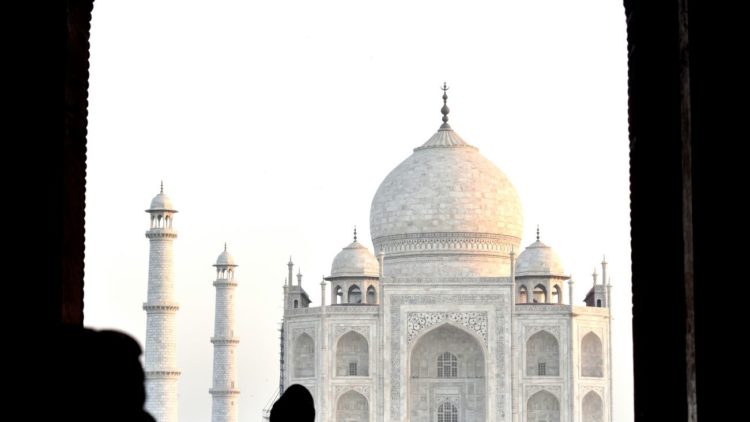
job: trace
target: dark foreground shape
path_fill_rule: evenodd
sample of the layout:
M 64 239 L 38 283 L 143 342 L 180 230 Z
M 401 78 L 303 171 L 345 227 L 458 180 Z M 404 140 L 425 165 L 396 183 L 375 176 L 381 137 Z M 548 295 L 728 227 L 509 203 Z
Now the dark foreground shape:
M 145 397 L 144 374 L 139 358 L 142 349 L 133 338 L 121 332 L 104 330 L 100 331 L 85 328 L 68 326 L 60 329 L 52 339 L 51 350 L 58 351 L 49 357 L 55 364 L 56 372 L 52 378 L 52 385 L 49 393 L 59 401 L 53 410 L 57 420 L 76 421 L 105 421 L 156 422 L 144 409 Z
M 293 384 L 287 388 L 283 394 L 274 404 L 270 413 L 270 422 L 313 422 L 315 418 L 315 411 L 313 398 L 309 391 L 304 387 L 298 384 Z

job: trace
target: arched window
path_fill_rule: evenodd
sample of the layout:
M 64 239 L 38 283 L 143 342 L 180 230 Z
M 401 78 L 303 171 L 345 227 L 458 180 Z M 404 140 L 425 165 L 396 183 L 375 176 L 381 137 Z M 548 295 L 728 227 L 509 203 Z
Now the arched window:
M 597 299 L 596 304 L 597 302 L 597 307 L 602 307 L 602 303 L 601 299 Z
M 547 293 L 546 289 L 543 285 L 539 284 L 534 288 L 533 293 L 533 302 L 536 303 L 546 303 L 547 301 Z
M 561 304 L 563 303 L 563 299 L 562 290 L 560 286 L 556 284 L 553 288 L 553 294 L 552 292 L 553 298 L 553 302 L 556 303 Z
M 448 352 L 445 352 L 438 356 L 437 361 L 437 378 L 457 378 L 457 360 L 456 356 Z
M 437 416 L 437 422 L 458 422 L 458 411 L 456 407 L 452 404 L 448 402 L 444 402 L 438 407 Z
M 527 405 L 527 422 L 560 422 L 560 405 L 558 399 L 550 393 L 544 390 L 543 390 L 536 393 L 529 398 Z
M 523 284 L 519 290 L 519 296 L 518 303 L 527 303 L 528 301 L 528 293 L 526 288 Z
M 294 377 L 315 377 L 315 358 L 314 341 L 308 334 L 303 333 L 294 341 Z
M 598 336 L 592 332 L 590 332 L 584 336 L 581 342 L 581 376 L 588 377 L 603 377 L 603 364 L 602 343 Z
M 298 308 L 298 300 L 294 300 L 293 305 L 294 308 Z
M 341 286 L 337 285 L 335 289 L 335 296 L 336 294 L 335 304 L 342 304 L 343 302 L 343 288 L 342 290 Z
M 591 391 L 585 395 L 582 401 L 582 422 L 603 422 L 604 419 L 603 414 L 603 405 L 601 397 L 595 391 Z
M 364 336 L 355 331 L 349 331 L 340 338 L 337 343 L 336 356 L 336 376 L 369 376 L 369 348 L 368 343 Z
M 376 302 L 376 291 L 374 287 L 375 286 L 369 286 L 367 290 L 367 303 L 370 304 L 375 304 Z
M 357 304 L 361 303 L 361 292 L 360 288 L 356 285 L 352 285 L 349 289 L 348 294 L 348 303 L 353 304 Z
M 557 339 L 547 331 L 540 331 L 531 336 L 526 343 L 526 376 L 559 376 L 559 347 Z

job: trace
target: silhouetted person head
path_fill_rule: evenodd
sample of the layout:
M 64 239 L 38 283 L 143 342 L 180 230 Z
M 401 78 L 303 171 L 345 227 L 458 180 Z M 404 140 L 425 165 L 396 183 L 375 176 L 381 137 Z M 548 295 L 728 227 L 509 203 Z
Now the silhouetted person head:
M 99 331 L 77 327 L 64 327 L 59 331 L 55 343 L 56 349 L 50 350 L 50 360 L 54 360 L 57 376 L 53 388 L 58 391 L 45 391 L 60 401 L 55 412 L 58 420 L 83 421 L 154 422 L 153 418 L 144 410 L 145 396 L 144 374 L 139 358 L 142 349 L 133 338 L 121 332 L 103 330 Z
M 315 411 L 313 398 L 309 391 L 303 386 L 298 384 L 293 384 L 286 389 L 282 395 L 274 404 L 270 413 L 270 422 L 313 422 L 315 418 Z

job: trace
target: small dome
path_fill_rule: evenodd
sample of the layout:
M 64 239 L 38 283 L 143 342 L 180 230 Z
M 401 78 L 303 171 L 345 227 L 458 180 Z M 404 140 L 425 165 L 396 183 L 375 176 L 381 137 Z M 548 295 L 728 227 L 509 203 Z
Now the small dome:
M 148 211 L 169 211 L 176 212 L 173 205 L 171 199 L 167 195 L 161 192 L 153 198 L 151 202 L 150 207 Z
M 215 266 L 237 266 L 233 257 L 226 249 L 218 256 Z
M 363 276 L 374 277 L 379 277 L 379 263 L 374 255 L 363 245 L 356 241 L 354 241 L 335 256 L 332 264 L 330 277 L 359 277 Z
M 558 255 L 552 248 L 538 240 L 527 247 L 518 257 L 516 264 L 516 276 L 558 276 L 565 277 L 565 275 L 561 261 Z

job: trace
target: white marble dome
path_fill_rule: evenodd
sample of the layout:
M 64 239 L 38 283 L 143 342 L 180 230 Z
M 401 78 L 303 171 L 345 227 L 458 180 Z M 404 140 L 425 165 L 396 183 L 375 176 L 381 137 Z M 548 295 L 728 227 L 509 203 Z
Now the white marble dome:
M 518 193 L 508 178 L 491 162 L 480 154 L 477 148 L 470 145 L 448 126 L 444 125 L 425 143 L 387 175 L 375 194 L 370 210 L 370 230 L 375 250 L 385 252 L 387 262 L 395 257 L 442 254 L 445 259 L 435 271 L 465 276 L 493 276 L 500 270 L 489 267 L 501 265 L 494 261 L 484 263 L 485 269 L 455 268 L 450 270 L 445 266 L 455 266 L 456 258 L 466 260 L 468 254 L 481 255 L 494 259 L 501 257 L 506 264 L 511 248 L 519 249 L 523 227 L 523 213 Z M 508 270 L 504 269 L 500 272 L 507 276 Z M 389 264 L 384 270 L 389 273 Z
M 379 263 L 375 256 L 363 245 L 356 240 L 344 248 L 337 254 L 332 263 L 330 277 L 360 277 L 364 276 L 373 277 L 379 277 Z
M 176 212 L 172 203 L 171 199 L 162 191 L 153 198 L 151 202 L 149 210 L 153 211 L 158 210 L 171 211 Z
M 531 276 L 556 276 L 565 277 L 565 274 L 562 263 L 557 253 L 551 248 L 537 239 L 537 240 L 526 248 L 518 257 L 516 264 L 516 277 Z
M 237 266 L 233 257 L 225 248 L 223 252 L 217 258 L 215 266 Z

